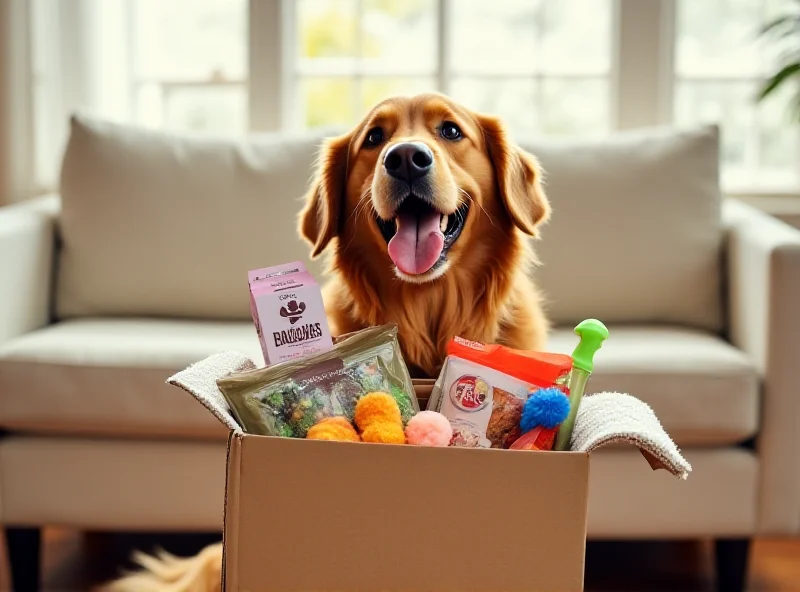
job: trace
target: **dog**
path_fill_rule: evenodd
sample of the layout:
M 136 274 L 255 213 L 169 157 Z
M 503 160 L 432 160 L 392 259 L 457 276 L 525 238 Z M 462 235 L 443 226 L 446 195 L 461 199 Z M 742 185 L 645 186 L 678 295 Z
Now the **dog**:
M 324 288 L 324 299 L 332 333 L 338 335 L 385 323 L 396 323 L 403 354 L 413 377 L 435 377 L 442 365 L 447 342 L 455 335 L 482 343 L 502 343 L 516 349 L 543 350 L 548 327 L 539 291 L 528 276 L 534 259 L 529 239 L 549 216 L 550 206 L 543 190 L 541 169 L 534 157 L 511 143 L 500 120 L 473 112 L 439 94 L 425 94 L 410 98 L 391 98 L 377 105 L 353 131 L 325 142 L 316 174 L 300 216 L 300 234 L 310 243 L 314 257 L 330 250 L 328 274 L 330 281 Z
M 543 189 L 542 170 L 534 157 L 513 144 L 499 119 L 474 112 L 437 93 L 392 98 L 377 104 L 352 131 L 325 142 L 298 221 L 300 235 L 310 244 L 312 258 L 328 254 L 328 282 L 322 291 L 332 335 L 337 336 L 385 323 L 396 323 L 402 352 L 413 377 L 436 377 L 444 361 L 447 342 L 456 335 L 482 343 L 500 343 L 516 349 L 543 350 L 548 329 L 540 293 L 528 274 L 535 261 L 530 239 L 550 215 L 550 206 Z M 137 556 L 143 570 L 106 586 L 107 592 L 219 592 L 222 544 L 214 544 L 194 558 L 182 559 L 164 554 L 158 557 Z

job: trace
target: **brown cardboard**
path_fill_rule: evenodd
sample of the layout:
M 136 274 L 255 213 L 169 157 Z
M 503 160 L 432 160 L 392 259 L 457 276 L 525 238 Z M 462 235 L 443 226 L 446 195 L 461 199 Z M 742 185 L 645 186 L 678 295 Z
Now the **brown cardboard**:
M 572 452 L 545 452 L 332 442 L 244 434 L 214 382 L 232 371 L 254 365 L 240 354 L 222 351 L 167 379 L 193 395 L 229 428 L 224 536 L 223 590 L 259 592 L 402 592 L 581 591 L 583 582 L 590 451 L 620 441 L 634 443 L 652 463 L 684 479 L 691 470 L 648 406 L 623 393 L 602 393 L 586 396 L 577 420 Z M 433 389 L 433 381 L 413 381 L 422 408 Z
M 589 466 L 589 454 L 401 446 L 378 444 L 328 442 L 269 437 L 230 432 L 228 451 L 224 528 L 223 587 L 224 592 L 393 592 L 579 591 L 583 589 Z M 434 381 L 415 381 L 416 390 L 423 408 Z
M 423 447 L 314 441 L 238 434 L 230 439 L 224 538 L 224 591 L 278 592 L 473 591 L 582 590 L 584 563 L 589 464 L 587 454 Z

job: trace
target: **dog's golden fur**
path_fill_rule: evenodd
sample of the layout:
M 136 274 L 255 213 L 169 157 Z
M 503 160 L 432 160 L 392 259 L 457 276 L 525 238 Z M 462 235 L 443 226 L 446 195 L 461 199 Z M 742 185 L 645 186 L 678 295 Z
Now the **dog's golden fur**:
M 547 217 L 550 208 L 541 186 L 541 172 L 534 158 L 512 144 L 499 120 L 472 112 L 442 96 L 429 94 L 410 98 L 393 98 L 378 104 L 352 132 L 326 142 L 299 221 L 300 234 L 311 244 L 313 257 L 329 252 L 329 282 L 324 290 L 326 310 L 334 336 L 389 321 L 397 324 L 403 354 L 414 375 L 435 376 L 443 363 L 446 342 L 455 335 L 486 343 L 502 343 L 518 349 L 543 349 L 547 326 L 538 291 L 527 275 L 533 257 L 528 238 Z M 383 169 L 383 157 L 390 146 L 403 141 L 424 142 L 434 154 L 432 189 L 428 198 L 442 214 L 453 214 L 467 202 L 469 210 L 460 236 L 447 253 L 446 261 L 434 271 L 412 278 L 396 269 L 387 252 L 386 240 L 377 227 L 376 216 L 389 220 L 393 214 L 391 181 Z M 218 592 L 222 545 L 213 545 L 192 559 L 139 557 L 143 571 L 112 583 L 109 592 Z M 440 134 L 442 122 L 454 122 L 464 134 L 458 141 L 449 141 Z M 379 146 L 364 147 L 366 135 L 378 126 L 385 137 Z
M 101 588 L 98 592 L 221 592 L 222 543 L 216 543 L 205 548 L 198 555 L 188 558 L 179 558 L 163 552 L 155 557 L 139 553 L 133 558 L 140 567 L 140 571 L 128 575 Z
M 535 159 L 510 143 L 500 120 L 471 112 L 440 95 L 423 95 L 412 98 L 392 98 L 376 106 L 352 132 L 327 142 L 300 221 L 300 232 L 313 246 L 314 256 L 330 249 L 329 283 L 325 289 L 326 309 L 334 335 L 389 322 L 397 323 L 405 360 L 415 375 L 435 376 L 441 366 L 447 342 L 455 335 L 486 343 L 502 343 L 518 349 L 542 349 L 547 328 L 538 292 L 528 276 L 532 255 L 526 235 L 534 235 L 538 224 L 547 218 L 550 208 L 541 187 L 541 174 Z M 444 273 L 433 278 L 401 278 L 387 253 L 386 242 L 374 222 L 375 214 L 387 219 L 392 217 L 390 179 L 383 169 L 383 157 L 390 146 L 403 141 L 421 141 L 431 148 L 434 156 L 432 201 L 440 212 L 451 215 L 466 202 L 470 209 L 461 235 L 448 252 Z M 443 122 L 455 122 L 464 134 L 456 143 L 443 138 L 437 131 Z M 377 126 L 385 130 L 386 140 L 377 148 L 363 148 L 366 134 Z

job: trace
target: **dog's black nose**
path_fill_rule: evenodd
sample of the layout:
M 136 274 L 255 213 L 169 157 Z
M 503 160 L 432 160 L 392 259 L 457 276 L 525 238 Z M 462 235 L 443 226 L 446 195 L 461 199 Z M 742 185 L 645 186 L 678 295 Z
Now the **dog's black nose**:
M 433 153 L 423 142 L 404 142 L 392 146 L 386 153 L 384 160 L 384 166 L 388 174 L 397 179 L 411 183 L 427 174 L 433 166 Z

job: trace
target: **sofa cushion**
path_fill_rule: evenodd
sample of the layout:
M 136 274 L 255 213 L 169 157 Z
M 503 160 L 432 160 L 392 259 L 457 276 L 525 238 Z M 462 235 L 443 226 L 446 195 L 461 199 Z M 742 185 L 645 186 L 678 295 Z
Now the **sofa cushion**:
M 261 364 L 263 360 L 252 323 L 124 319 L 78 319 L 54 325 L 0 345 L 0 427 L 59 433 L 195 437 L 224 437 L 224 430 L 210 413 L 180 389 L 164 384 L 168 375 L 218 351 L 230 349 L 245 353 Z M 758 378 L 748 358 L 721 340 L 700 332 L 672 329 L 611 327 L 611 337 L 598 354 L 595 375 L 590 379 L 589 390 L 617 390 L 629 392 L 649 403 L 678 444 L 730 444 L 752 436 L 757 428 Z M 555 331 L 549 349 L 571 353 L 577 339 L 570 330 Z
M 296 218 L 321 138 L 335 130 L 299 135 L 270 135 L 238 141 L 203 139 L 158 133 L 74 116 L 62 171 L 62 243 L 56 304 L 59 317 L 118 315 L 243 319 L 250 317 L 245 279 L 247 270 L 300 258 L 321 279 L 321 264 L 308 261 L 309 250 L 296 234 Z M 686 130 L 650 129 L 618 133 L 602 139 L 563 142 L 551 140 L 524 141 L 520 144 L 538 157 L 545 170 L 546 187 L 554 212 L 536 245 L 543 265 L 534 273 L 547 299 L 549 314 L 556 323 L 571 324 L 590 316 L 609 322 L 668 323 L 713 330 L 721 327 L 720 251 L 722 239 L 718 177 L 718 129 L 713 126 Z
M 536 248 L 543 265 L 534 272 L 549 304 L 549 314 L 555 323 L 572 324 L 591 316 L 609 323 L 671 323 L 712 330 L 722 326 L 721 251 L 723 236 L 718 170 L 718 129 L 714 126 L 687 129 L 649 129 L 621 132 L 602 139 L 557 142 L 551 141 L 522 142 L 522 146 L 538 157 L 544 169 L 545 189 L 553 208 L 551 220 L 544 227 Z
M 247 354 L 260 364 L 264 361 L 252 322 L 225 322 L 131 319 L 95 319 L 65 321 L 0 345 L 0 393 L 0 425 L 17 429 L 61 433 L 150 436 L 225 437 L 226 429 L 188 394 L 164 382 L 171 374 L 220 350 L 232 349 Z
M 237 319 L 249 318 L 247 270 L 302 259 L 319 276 L 319 266 L 308 261 L 309 249 L 298 238 L 296 220 L 320 141 L 321 135 L 267 135 L 240 141 L 184 137 L 74 117 L 62 169 L 61 248 L 56 311 L 60 318 L 95 315 L 123 315 Z

